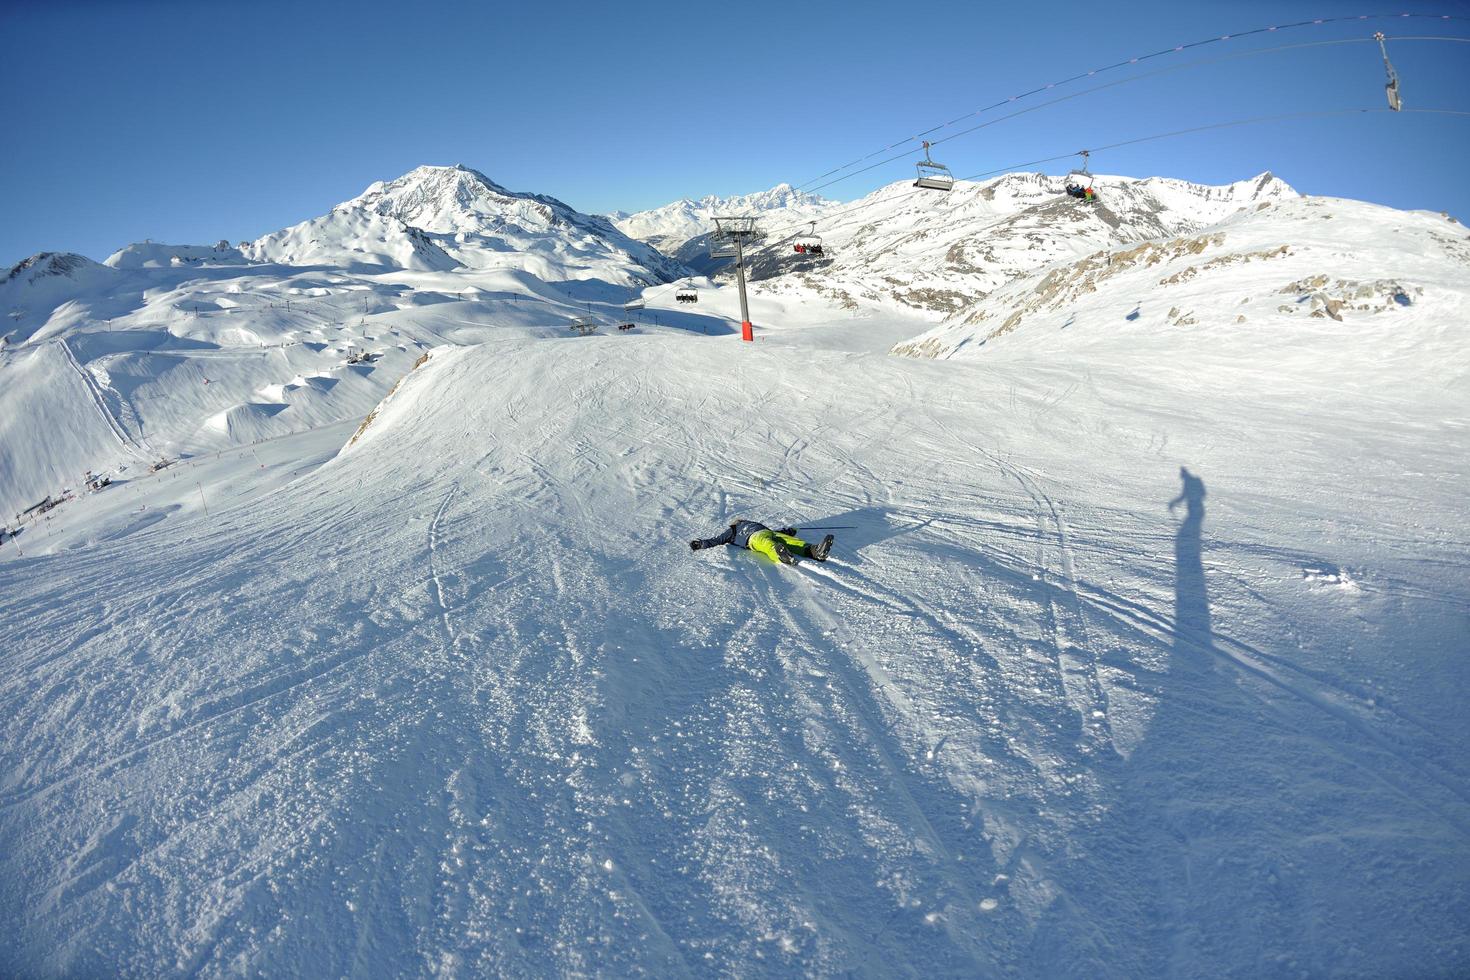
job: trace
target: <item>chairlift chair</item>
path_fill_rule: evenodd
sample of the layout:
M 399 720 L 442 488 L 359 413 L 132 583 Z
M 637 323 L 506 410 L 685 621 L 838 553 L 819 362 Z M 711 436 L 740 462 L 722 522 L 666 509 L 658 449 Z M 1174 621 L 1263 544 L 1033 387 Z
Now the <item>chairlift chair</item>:
M 811 221 L 811 232 L 797 237 L 792 245 L 795 253 L 821 257 L 824 253 L 822 238 L 815 233 L 815 221 Z
M 735 241 L 717 232 L 711 235 L 710 242 L 710 257 L 715 258 L 728 258 L 737 256 L 738 250 Z
M 594 333 L 598 328 L 599 324 L 597 320 L 591 317 L 579 317 L 573 319 L 570 325 L 570 329 L 577 334 L 584 336 Z
M 678 288 L 675 295 L 676 301 L 680 303 L 698 303 L 698 295 L 697 291 L 693 285 L 685 285 Z
M 942 164 L 932 161 L 929 154 L 930 142 L 926 140 L 923 144 L 925 160 L 916 163 L 917 178 L 914 183 L 916 187 L 947 192 L 951 190 L 954 183 L 954 179 L 949 169 Z
M 1095 200 L 1095 194 L 1089 195 L 1093 188 L 1094 177 L 1088 169 L 1090 150 L 1079 151 L 1083 161 L 1079 168 L 1075 168 L 1068 173 L 1065 179 L 1065 185 L 1069 196 L 1082 200 Z

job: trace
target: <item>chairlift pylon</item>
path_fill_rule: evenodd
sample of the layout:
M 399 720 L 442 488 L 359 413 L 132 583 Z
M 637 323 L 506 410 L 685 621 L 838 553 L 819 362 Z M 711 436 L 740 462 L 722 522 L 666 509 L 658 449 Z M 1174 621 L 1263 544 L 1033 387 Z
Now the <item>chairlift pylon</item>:
M 1096 197 L 1093 187 L 1094 178 L 1089 169 L 1089 161 L 1090 151 L 1085 149 L 1078 152 L 1082 159 L 1082 164 L 1068 173 L 1065 179 L 1065 189 L 1068 196 L 1090 202 L 1095 201 Z
M 1397 73 L 1390 60 L 1386 50 L 1385 35 L 1380 31 L 1373 36 L 1379 43 L 1387 76 L 1387 81 L 1385 85 L 1385 92 L 1389 107 L 1393 111 L 1401 111 L 1401 98 L 1399 90 L 1399 79 Z
M 930 142 L 925 140 L 922 144 L 925 155 L 925 160 L 916 163 L 917 178 L 914 183 L 915 187 L 949 192 L 954 185 L 954 179 L 949 169 L 942 164 L 932 161 L 929 154 Z
M 726 258 L 737 257 L 740 253 L 742 245 L 748 247 L 762 238 L 763 234 L 757 225 L 754 217 L 747 215 L 713 217 L 717 228 L 710 236 L 710 256 L 717 258 Z

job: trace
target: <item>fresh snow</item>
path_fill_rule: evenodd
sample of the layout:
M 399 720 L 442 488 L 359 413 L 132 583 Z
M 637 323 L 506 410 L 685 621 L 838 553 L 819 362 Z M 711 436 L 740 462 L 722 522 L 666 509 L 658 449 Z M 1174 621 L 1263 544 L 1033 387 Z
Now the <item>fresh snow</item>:
M 605 240 L 578 253 L 581 217 L 508 234 L 479 204 L 485 183 L 431 173 L 432 194 L 369 192 L 347 211 L 385 221 L 382 248 L 333 218 L 337 254 L 137 250 L 138 261 L 56 264 L 57 293 L 14 319 L 0 361 L 0 437 L 7 501 L 20 501 L 104 456 L 128 461 L 116 485 L 66 502 L 0 545 L 0 841 L 0 971 L 8 975 L 607 975 L 1454 976 L 1470 972 L 1469 650 L 1470 385 L 1458 350 L 1466 309 L 1464 231 L 1443 218 L 1300 196 L 1267 180 L 1207 190 L 1164 180 L 1131 182 L 1108 211 L 1070 212 L 1030 174 L 955 190 L 969 225 L 930 222 L 910 197 L 832 241 L 830 282 L 816 264 L 775 267 L 751 291 L 757 343 L 739 344 L 735 291 L 703 282 L 695 310 L 656 285 L 669 268 Z M 839 527 L 831 561 L 778 568 L 747 552 L 687 548 L 737 517 Z M 614 317 L 632 290 L 649 299 L 636 330 L 572 337 L 567 316 Z M 416 265 L 388 229 L 419 229 L 455 266 Z M 953 305 L 906 302 L 908 288 L 954 289 Z M 943 266 L 958 246 L 973 273 Z M 11 466 L 54 474 L 25 485 Z M 157 454 L 184 458 L 150 475 Z

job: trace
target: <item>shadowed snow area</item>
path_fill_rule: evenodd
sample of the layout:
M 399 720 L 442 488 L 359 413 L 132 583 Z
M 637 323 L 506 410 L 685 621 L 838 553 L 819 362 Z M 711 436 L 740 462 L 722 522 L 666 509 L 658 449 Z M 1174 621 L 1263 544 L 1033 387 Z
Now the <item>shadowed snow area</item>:
M 25 974 L 839 974 L 1080 976 L 1453 973 L 1465 968 L 1470 779 L 1465 760 L 1465 575 L 1463 434 L 1436 421 L 1445 399 L 1414 400 L 1391 375 L 1371 400 L 1335 401 L 1329 372 L 1312 381 L 1321 400 L 1284 416 L 1265 399 L 1273 369 L 1219 363 L 1197 372 L 1096 354 L 1090 365 L 935 362 L 879 354 L 923 325 L 837 321 L 768 332 L 758 344 L 672 332 L 562 340 L 511 338 L 466 348 L 439 347 L 395 389 L 350 446 L 351 426 L 286 437 L 261 461 L 202 460 L 181 482 L 222 494 L 206 516 L 178 489 L 166 518 L 72 552 L 0 565 L 0 614 L 8 628 L 0 745 L 0 907 L 7 972 Z M 781 569 L 743 551 L 690 552 L 687 544 L 738 516 L 840 527 L 830 562 Z

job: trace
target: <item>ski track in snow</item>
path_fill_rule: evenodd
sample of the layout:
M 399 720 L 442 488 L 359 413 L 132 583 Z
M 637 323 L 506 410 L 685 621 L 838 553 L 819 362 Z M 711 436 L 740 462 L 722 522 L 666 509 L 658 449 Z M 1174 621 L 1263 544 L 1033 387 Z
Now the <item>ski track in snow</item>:
M 443 578 L 439 569 L 437 559 L 439 546 L 440 526 L 458 488 L 458 484 L 451 486 L 441 502 L 430 523 L 428 530 L 430 577 L 435 602 L 438 607 L 445 632 L 452 646 L 457 642 Z

